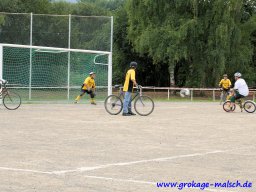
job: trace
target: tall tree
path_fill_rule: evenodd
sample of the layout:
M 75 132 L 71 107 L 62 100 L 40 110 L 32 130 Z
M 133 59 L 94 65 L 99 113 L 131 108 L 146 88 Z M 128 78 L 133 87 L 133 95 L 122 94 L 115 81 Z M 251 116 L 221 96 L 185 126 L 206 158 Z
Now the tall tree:
M 247 14 L 247 18 L 244 17 L 245 13 L 245 7 L 250 8 L 249 0 L 245 1 L 229 0 L 225 1 L 221 0 L 208 1 L 198 0 L 159 0 L 161 1 L 146 0 L 142 1 L 138 0 L 128 0 L 127 4 L 128 20 L 128 37 L 136 51 L 141 54 L 145 54 L 152 58 L 156 65 L 160 65 L 163 63 L 168 63 L 170 76 L 170 85 L 174 83 L 173 79 L 176 79 L 178 85 L 197 86 L 215 86 L 221 74 L 225 72 L 232 73 L 238 70 L 248 74 L 248 68 L 252 63 L 253 48 L 250 41 L 252 33 L 256 30 L 255 25 L 255 18 L 254 14 Z M 175 73 L 182 73 L 182 79 Z

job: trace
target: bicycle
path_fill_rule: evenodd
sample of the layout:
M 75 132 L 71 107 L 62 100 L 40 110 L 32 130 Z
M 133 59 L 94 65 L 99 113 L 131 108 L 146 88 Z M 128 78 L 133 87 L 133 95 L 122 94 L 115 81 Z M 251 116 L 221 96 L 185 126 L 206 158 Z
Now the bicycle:
M 3 82 L 0 86 L 0 99 L 2 99 L 2 102 L 5 107 L 9 110 L 15 110 L 19 108 L 21 104 L 21 98 L 18 94 L 14 92 L 11 92 L 7 89 L 6 84 L 9 82 L 5 81 L 7 82 Z M 2 89 L 1 87 L 2 84 Z
M 256 105 L 253 101 L 249 100 L 243 101 L 245 100 L 241 98 L 241 99 L 236 100 L 234 105 L 232 106 L 234 107 L 230 107 L 231 103 L 230 99 L 229 101 L 228 99 L 227 101 L 223 103 L 223 107 L 224 111 L 228 112 L 232 112 L 235 111 L 236 107 L 237 104 L 240 108 L 241 112 L 243 112 L 243 110 L 244 110 L 249 113 L 254 113 L 256 109 Z
M 141 90 L 142 87 L 140 86 L 139 85 L 136 89 L 135 95 L 133 96 L 132 101 L 134 101 L 134 108 L 137 114 L 141 115 L 142 116 L 147 116 L 151 114 L 153 112 L 154 108 L 154 103 L 152 99 L 148 96 L 142 95 Z M 120 89 L 119 95 L 109 95 L 105 100 L 104 105 L 105 109 L 109 114 L 113 115 L 117 115 L 122 111 L 123 107 L 124 92 Z M 113 86 L 116 88 L 120 88 L 122 86 L 118 85 Z

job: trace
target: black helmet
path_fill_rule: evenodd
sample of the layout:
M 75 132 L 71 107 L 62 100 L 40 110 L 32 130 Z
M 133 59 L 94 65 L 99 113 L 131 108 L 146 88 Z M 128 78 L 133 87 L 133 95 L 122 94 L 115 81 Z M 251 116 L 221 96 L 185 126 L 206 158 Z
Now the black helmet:
M 133 61 L 130 63 L 130 67 L 137 68 L 137 62 Z

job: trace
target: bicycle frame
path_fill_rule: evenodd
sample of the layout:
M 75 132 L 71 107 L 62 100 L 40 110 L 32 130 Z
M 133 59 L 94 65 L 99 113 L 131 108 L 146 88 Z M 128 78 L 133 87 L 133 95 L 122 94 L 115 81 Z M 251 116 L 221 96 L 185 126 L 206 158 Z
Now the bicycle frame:
M 141 92 L 141 88 L 135 88 L 137 89 L 134 96 L 132 97 L 131 101 L 135 100 L 136 97 L 140 95 L 141 96 L 142 95 Z M 124 93 L 126 92 L 122 91 L 122 87 L 120 87 L 119 95 L 118 96 L 123 99 L 124 99 Z
M 235 105 L 238 105 L 240 107 L 241 111 L 241 113 L 244 107 L 244 100 L 245 99 L 241 98 L 235 101 Z

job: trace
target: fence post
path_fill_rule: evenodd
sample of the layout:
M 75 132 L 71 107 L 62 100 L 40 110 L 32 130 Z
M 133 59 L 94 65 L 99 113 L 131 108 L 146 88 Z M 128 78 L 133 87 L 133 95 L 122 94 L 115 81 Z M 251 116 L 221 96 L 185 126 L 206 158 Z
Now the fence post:
M 169 102 L 170 94 L 170 89 L 168 87 L 168 100 Z
M 193 101 L 193 90 L 190 90 L 191 96 L 191 101 Z
M 254 90 L 253 95 L 253 102 L 255 99 L 255 94 L 256 92 Z
M 213 101 L 215 101 L 215 90 L 213 90 Z

